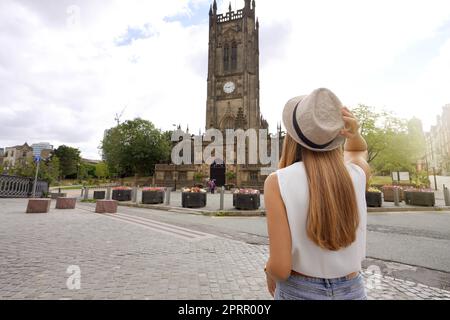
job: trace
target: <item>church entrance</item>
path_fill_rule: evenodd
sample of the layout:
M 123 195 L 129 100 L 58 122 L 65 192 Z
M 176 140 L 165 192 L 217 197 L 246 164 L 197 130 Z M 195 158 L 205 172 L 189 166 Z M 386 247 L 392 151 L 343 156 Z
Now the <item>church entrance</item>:
M 221 187 L 225 185 L 225 179 L 226 167 L 224 162 L 221 159 L 217 159 L 211 164 L 210 169 L 210 179 L 215 181 L 216 186 Z

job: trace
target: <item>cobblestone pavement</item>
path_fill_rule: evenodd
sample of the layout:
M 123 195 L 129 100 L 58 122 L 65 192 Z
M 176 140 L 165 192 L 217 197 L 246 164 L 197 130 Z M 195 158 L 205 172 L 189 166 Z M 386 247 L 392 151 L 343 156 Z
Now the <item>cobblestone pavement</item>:
M 4 200 L 0 201 L 0 299 L 271 299 L 266 289 L 263 267 L 267 257 L 267 246 L 249 244 L 159 222 L 146 218 L 134 216 L 123 207 L 119 207 L 120 214 L 114 217 L 95 214 L 90 206 L 74 210 L 52 210 L 49 214 L 25 214 L 26 200 Z M 450 292 L 443 290 L 379 275 L 376 266 L 369 266 L 364 272 L 369 299 L 450 299 Z

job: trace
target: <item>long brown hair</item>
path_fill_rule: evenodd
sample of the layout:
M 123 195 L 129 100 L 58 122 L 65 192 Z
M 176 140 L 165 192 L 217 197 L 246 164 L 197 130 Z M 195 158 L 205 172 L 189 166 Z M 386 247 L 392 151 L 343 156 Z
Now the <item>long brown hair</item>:
M 308 179 L 309 195 L 309 206 L 307 222 L 307 235 L 313 242 L 322 248 L 334 251 L 347 247 L 355 241 L 356 237 L 356 233 L 359 223 L 359 218 L 355 192 L 352 180 L 349 173 L 345 167 L 342 147 L 331 151 L 317 152 L 301 147 L 288 133 L 285 137 L 282 154 L 280 161 L 279 167 L 284 168 L 298 161 L 303 161 L 306 171 Z

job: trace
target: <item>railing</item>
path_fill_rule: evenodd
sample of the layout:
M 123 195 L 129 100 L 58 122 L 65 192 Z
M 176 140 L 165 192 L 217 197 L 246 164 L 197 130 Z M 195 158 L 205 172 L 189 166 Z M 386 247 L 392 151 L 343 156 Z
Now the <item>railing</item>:
M 16 176 L 0 175 L 0 198 L 27 198 L 32 196 L 32 191 L 34 182 L 34 178 L 18 177 Z M 36 197 L 42 197 L 44 193 L 48 193 L 49 186 L 47 182 L 38 180 L 36 187 Z
M 237 19 L 241 19 L 243 16 L 243 10 L 241 9 L 236 12 L 232 11 L 225 14 L 219 14 L 217 17 L 217 21 L 220 23 L 237 20 Z

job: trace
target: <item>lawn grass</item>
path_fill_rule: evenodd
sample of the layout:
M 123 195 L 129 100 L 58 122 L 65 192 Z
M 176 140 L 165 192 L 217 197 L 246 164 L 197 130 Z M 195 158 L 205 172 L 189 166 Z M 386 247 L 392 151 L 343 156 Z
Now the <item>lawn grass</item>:
M 372 176 L 371 180 L 371 184 L 376 185 L 381 185 L 392 184 L 392 178 L 389 176 Z

